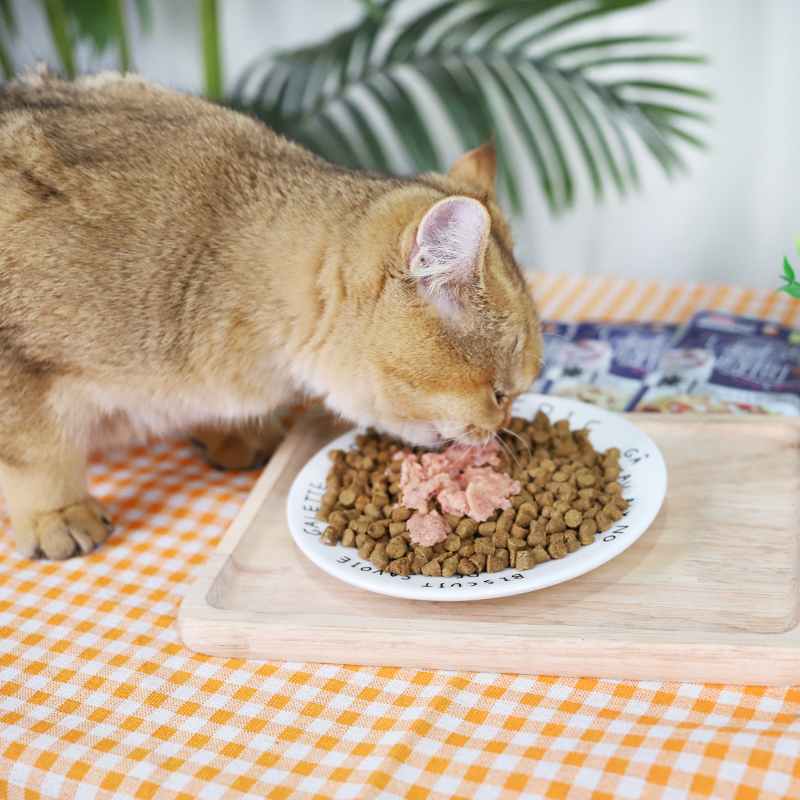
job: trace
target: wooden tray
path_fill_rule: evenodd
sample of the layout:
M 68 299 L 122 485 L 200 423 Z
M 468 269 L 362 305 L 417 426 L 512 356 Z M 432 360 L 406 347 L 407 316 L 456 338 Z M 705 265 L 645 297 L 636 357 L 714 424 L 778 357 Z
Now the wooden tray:
M 189 648 L 215 656 L 571 676 L 775 685 L 800 684 L 800 420 L 791 418 L 637 415 L 629 417 L 659 444 L 668 466 L 669 486 L 665 503 L 653 526 L 625 552 L 596 570 L 557 586 L 517 596 L 477 602 L 439 603 L 398 599 L 369 593 L 338 581 L 309 562 L 293 544 L 286 522 L 286 495 L 297 472 L 318 449 L 347 429 L 326 416 L 299 423 L 280 447 L 181 606 L 179 618 L 182 639 Z

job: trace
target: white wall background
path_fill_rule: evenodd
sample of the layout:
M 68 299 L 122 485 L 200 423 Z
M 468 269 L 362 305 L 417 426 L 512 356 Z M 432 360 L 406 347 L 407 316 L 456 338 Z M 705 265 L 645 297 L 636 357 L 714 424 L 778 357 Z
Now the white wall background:
M 690 174 L 669 181 L 646 154 L 640 162 L 644 190 L 622 201 L 610 193 L 601 206 L 594 203 L 587 184 L 580 185 L 577 207 L 554 219 L 548 214 L 532 174 L 527 176 L 527 214 L 514 220 L 519 260 L 527 266 L 559 271 L 776 286 L 784 253 L 797 265 L 800 260 L 793 252 L 794 235 L 800 235 L 800 0 L 665 0 L 594 25 L 594 31 L 614 35 L 621 32 L 684 33 L 693 51 L 708 55 L 711 64 L 681 71 L 681 78 L 713 91 L 712 123 L 705 135 L 711 146 L 706 153 L 685 149 Z M 311 42 L 355 20 L 362 11 L 356 0 L 221 0 L 224 68 L 229 84 L 256 57 L 268 50 Z M 132 51 L 137 69 L 160 83 L 191 91 L 201 88 L 201 63 L 193 0 L 154 1 L 155 19 L 151 35 L 134 34 Z M 17 63 L 55 62 L 43 18 L 30 0 L 16 0 L 23 33 L 11 49 Z M 79 68 L 92 71 L 113 62 L 113 57 L 100 61 L 87 50 L 80 54 Z

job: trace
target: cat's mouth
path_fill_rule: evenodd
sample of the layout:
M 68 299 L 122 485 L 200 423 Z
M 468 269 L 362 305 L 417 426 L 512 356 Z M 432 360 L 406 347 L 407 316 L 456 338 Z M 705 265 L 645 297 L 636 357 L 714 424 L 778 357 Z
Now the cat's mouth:
M 442 434 L 433 424 L 428 422 L 411 420 L 403 423 L 399 427 L 391 426 L 395 428 L 390 431 L 414 447 L 424 447 L 428 449 L 437 449 L 445 442 L 445 438 Z
M 398 435 L 412 446 L 430 449 L 438 449 L 446 445 L 457 443 L 471 445 L 481 445 L 493 436 L 491 432 L 479 429 L 472 425 L 449 422 L 436 423 L 419 420 L 408 420 L 390 432 Z

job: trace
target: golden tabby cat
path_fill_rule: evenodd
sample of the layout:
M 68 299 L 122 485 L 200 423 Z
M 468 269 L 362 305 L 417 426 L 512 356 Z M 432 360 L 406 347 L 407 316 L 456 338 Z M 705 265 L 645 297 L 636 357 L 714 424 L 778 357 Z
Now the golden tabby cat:
M 153 86 L 140 77 L 105 74 L 69 83 L 41 73 L 0 89 L 0 476 L 19 550 L 25 555 L 61 558 L 90 551 L 106 538 L 110 525 L 106 509 L 88 494 L 84 471 L 88 450 L 109 441 L 254 420 L 268 414 L 298 391 L 323 396 L 329 408 L 360 424 L 374 424 L 414 442 L 432 445 L 448 437 L 484 438 L 508 420 L 512 399 L 531 384 L 540 364 L 541 342 L 536 309 L 512 253 L 513 240 L 494 196 L 495 153 L 490 144 L 461 157 L 447 176 L 391 177 L 333 166 L 251 119 L 196 98 Z

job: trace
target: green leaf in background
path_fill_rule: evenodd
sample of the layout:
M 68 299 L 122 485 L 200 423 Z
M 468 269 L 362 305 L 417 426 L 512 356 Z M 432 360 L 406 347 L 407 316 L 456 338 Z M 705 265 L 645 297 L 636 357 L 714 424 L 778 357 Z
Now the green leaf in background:
M 109 0 L 112 7 L 119 49 L 120 69 L 124 72 L 130 72 L 132 67 L 127 31 L 123 6 L 123 0 Z
M 358 0 L 364 7 L 367 14 L 374 19 L 379 20 L 385 16 L 386 10 L 384 6 L 375 0 Z
M 11 0 L 0 0 L 0 34 L 6 33 L 13 37 L 17 30 L 16 22 L 11 4 Z M 5 47 L 2 35 L 0 35 L 0 70 L 4 79 L 8 80 L 12 78 L 14 73 L 13 66 Z
M 669 175 L 684 167 L 681 148 L 705 146 L 697 132 L 709 123 L 704 108 L 711 96 L 702 89 L 654 74 L 661 68 L 668 75 L 704 62 L 703 58 L 685 51 L 677 36 L 642 34 L 600 37 L 584 33 L 583 23 L 658 0 L 439 0 L 419 10 L 396 20 L 393 13 L 403 1 L 360 0 L 366 12 L 357 24 L 316 45 L 278 53 L 251 65 L 238 85 L 231 103 L 256 115 L 283 134 L 301 141 L 324 157 L 352 166 L 406 171 L 445 170 L 459 154 L 497 135 L 500 182 L 513 206 L 519 208 L 524 171 L 514 144 L 521 143 L 523 159 L 534 171 L 553 214 L 574 204 L 580 173 L 600 200 L 609 182 L 621 196 L 640 183 L 632 140 L 639 139 Z M 461 152 L 446 152 L 454 135 Z M 431 113 L 431 102 L 440 108 L 441 117 Z
M 9 34 L 14 35 L 17 31 L 16 20 L 14 16 L 12 3 L 11 0 L 0 0 L 0 19 Z
M 45 12 L 51 35 L 65 74 L 70 78 L 74 78 L 76 74 L 74 59 L 74 42 L 69 30 L 69 21 L 65 4 L 65 0 L 43 0 Z
M 0 38 L 0 70 L 2 73 L 4 80 L 10 80 L 14 74 L 14 70 L 9 56 L 3 44 L 2 38 Z
M 118 30 L 114 10 L 117 3 L 106 0 L 64 0 L 65 7 L 75 26 L 77 38 L 90 40 L 96 53 L 102 54 L 115 39 Z
M 218 0 L 196 0 L 207 96 L 258 116 L 270 126 L 336 162 L 388 172 L 445 170 L 459 154 L 496 136 L 499 184 L 513 208 L 520 208 L 526 165 L 534 171 L 552 214 L 572 206 L 583 181 L 599 201 L 610 183 L 621 196 L 640 185 L 634 142 L 639 140 L 670 176 L 684 167 L 682 149 L 706 147 L 697 130 L 706 127 L 709 93 L 670 76 L 705 60 L 685 51 L 679 37 L 657 33 L 598 36 L 583 25 L 660 0 L 430 0 L 421 10 L 414 0 L 354 0 L 365 10 L 361 21 L 318 44 L 261 57 L 244 72 L 232 97 L 224 97 L 220 42 Z M 96 53 L 117 46 L 123 71 L 131 68 L 124 0 L 37 0 L 45 12 L 63 71 L 75 75 L 74 46 L 78 40 L 91 40 Z M 13 0 L 0 0 L 0 36 L 13 31 Z M 151 24 L 150 0 L 133 0 L 143 30 Z M 8 78 L 14 71 L 0 40 L 0 70 Z
M 134 4 L 136 5 L 138 20 L 143 32 L 151 32 L 153 25 L 153 17 L 152 10 L 149 4 L 150 0 L 135 0 Z
M 795 246 L 798 253 L 800 256 L 800 236 L 796 236 L 798 237 L 795 237 Z
M 120 57 L 120 67 L 122 71 L 130 71 L 132 66 L 124 5 L 124 0 L 63 0 L 77 39 L 89 40 L 97 54 L 103 54 L 111 47 L 118 46 Z M 136 0 L 137 16 L 143 29 L 147 29 L 151 23 L 151 12 L 148 0 Z
M 784 274 L 783 278 L 791 283 L 795 281 L 795 274 L 793 269 L 788 261 L 788 258 L 784 256 Z
M 779 288 L 775 293 L 781 292 L 785 292 L 794 298 L 800 299 L 800 283 L 793 283 Z
M 130 71 L 132 64 L 125 7 L 125 0 L 38 0 L 38 4 L 42 7 L 61 68 L 69 78 L 76 75 L 75 48 L 78 41 L 85 40 L 91 42 L 93 51 L 101 55 L 114 46 L 119 49 L 119 66 L 122 71 Z M 12 0 L 0 0 L 0 34 L 16 35 L 17 31 Z M 135 0 L 136 15 L 142 30 L 148 30 L 153 22 L 149 0 Z M 0 38 L 0 68 L 7 79 L 13 77 L 14 68 Z
M 800 299 L 800 283 L 796 282 L 795 273 L 786 256 L 784 256 L 783 265 L 783 270 L 784 274 L 780 277 L 787 282 L 786 285 L 781 287 L 775 291 L 775 293 L 784 292 L 795 298 Z M 800 237 L 795 237 L 795 243 L 800 253 Z

